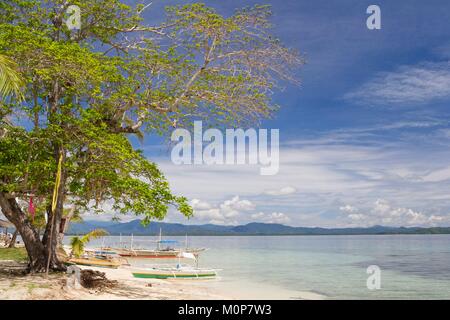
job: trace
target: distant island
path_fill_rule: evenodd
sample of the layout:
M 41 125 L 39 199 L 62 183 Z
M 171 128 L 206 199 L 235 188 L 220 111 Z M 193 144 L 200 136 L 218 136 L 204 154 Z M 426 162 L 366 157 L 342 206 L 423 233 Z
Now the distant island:
M 245 225 L 233 226 L 227 226 L 210 224 L 196 225 L 186 225 L 175 223 L 152 222 L 146 227 L 142 226 L 141 220 L 135 220 L 128 222 L 106 221 L 87 221 L 79 223 L 72 223 L 67 233 L 68 235 L 84 234 L 94 229 L 99 228 L 105 229 L 112 235 L 125 235 L 150 236 L 159 234 L 160 227 L 165 235 L 180 236 L 187 234 L 193 236 L 244 236 L 267 235 L 375 235 L 398 234 L 450 234 L 450 227 L 432 227 L 428 228 L 416 227 L 396 227 L 376 226 L 365 228 L 330 228 L 308 227 L 295 227 L 279 224 L 257 223 L 250 223 Z

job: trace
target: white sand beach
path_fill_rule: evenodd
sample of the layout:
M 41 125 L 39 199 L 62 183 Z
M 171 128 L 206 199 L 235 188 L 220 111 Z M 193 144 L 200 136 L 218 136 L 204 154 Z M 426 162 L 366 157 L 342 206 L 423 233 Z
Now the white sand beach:
M 173 299 L 180 300 L 216 300 L 251 299 L 322 299 L 322 296 L 312 293 L 275 289 L 265 285 L 245 283 L 233 283 L 223 282 L 220 278 L 216 280 L 175 280 L 141 279 L 133 278 L 130 270 L 126 268 L 112 269 L 80 266 L 80 268 L 104 272 L 109 280 L 115 280 L 119 283 L 112 288 L 98 290 L 82 288 L 74 288 L 67 285 L 69 277 L 63 274 L 50 274 L 48 278 L 44 275 L 27 275 L 23 276 L 0 274 L 0 300 L 7 300 L 89 300 L 169 300 Z

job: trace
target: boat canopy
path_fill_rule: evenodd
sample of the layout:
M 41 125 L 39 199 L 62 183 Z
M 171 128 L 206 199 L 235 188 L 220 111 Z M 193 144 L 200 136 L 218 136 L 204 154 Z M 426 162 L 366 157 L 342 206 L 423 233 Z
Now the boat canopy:
M 160 240 L 156 242 L 164 244 L 176 243 L 179 241 L 176 240 Z

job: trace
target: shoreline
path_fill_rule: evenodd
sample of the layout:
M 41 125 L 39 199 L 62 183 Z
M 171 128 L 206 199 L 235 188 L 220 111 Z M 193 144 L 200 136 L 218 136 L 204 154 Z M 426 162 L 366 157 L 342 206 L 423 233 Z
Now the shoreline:
M 176 280 L 142 279 L 134 278 L 127 268 L 112 269 L 83 266 L 79 268 L 103 272 L 109 280 L 116 280 L 118 284 L 110 288 L 98 289 L 75 288 L 66 285 L 70 277 L 65 274 L 51 274 L 47 277 L 41 274 L 35 275 L 17 275 L 5 273 L 0 273 L 0 300 L 240 300 L 285 299 L 316 300 L 325 299 L 321 295 L 311 292 L 293 291 L 262 284 L 238 281 L 234 282 L 225 281 L 221 279 L 209 280 Z

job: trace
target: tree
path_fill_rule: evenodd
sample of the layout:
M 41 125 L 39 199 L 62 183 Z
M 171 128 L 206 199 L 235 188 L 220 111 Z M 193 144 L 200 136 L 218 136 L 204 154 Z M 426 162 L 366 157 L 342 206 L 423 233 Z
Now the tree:
M 30 271 L 43 272 L 48 258 L 52 270 L 65 269 L 56 255 L 58 229 L 65 205 L 75 206 L 77 210 L 103 212 L 106 202 L 117 213 L 131 213 L 142 216 L 145 224 L 154 219 L 163 219 L 172 205 L 188 218 L 193 214 L 186 198 L 173 195 L 161 171 L 130 143 L 129 135 L 142 139 L 145 134 L 166 134 L 173 127 L 187 127 L 200 118 L 210 125 L 248 125 L 270 116 L 278 107 L 271 102 L 271 93 L 288 81 L 296 82 L 293 70 L 303 62 L 297 53 L 285 48 L 270 33 L 270 7 L 257 6 L 240 10 L 230 17 L 224 17 L 202 4 L 168 7 L 166 21 L 158 26 L 144 25 L 141 15 L 147 6 L 130 7 L 118 0 L 94 0 L 72 1 L 70 5 L 78 5 L 82 13 L 81 30 L 69 30 L 63 20 L 70 2 L 63 0 L 8 0 L 0 3 L 0 53 L 7 53 L 19 66 L 25 83 L 24 102 L 14 98 L 2 108 L 0 127 L 3 131 L 0 147 L 0 206 L 4 214 L 19 230 L 30 258 Z M 18 199 L 25 200 L 32 195 L 46 200 L 48 219 L 42 239 L 18 203 Z M 55 210 L 51 209 L 52 197 L 59 158 L 62 166 Z M 20 115 L 22 121 L 3 121 L 7 117 L 13 118 Z

